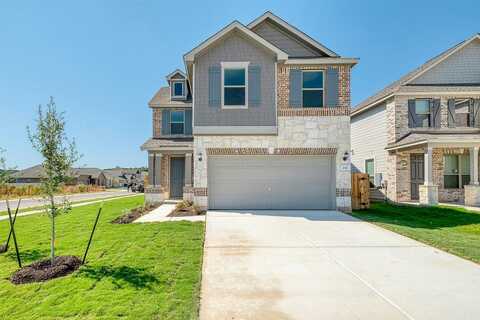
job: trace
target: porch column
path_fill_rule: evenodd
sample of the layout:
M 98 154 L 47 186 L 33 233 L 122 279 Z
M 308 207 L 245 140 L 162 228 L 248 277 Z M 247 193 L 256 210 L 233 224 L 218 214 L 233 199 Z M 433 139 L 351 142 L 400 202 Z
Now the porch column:
M 433 185 L 433 147 L 429 146 L 428 146 L 425 151 L 424 168 L 425 172 L 424 173 L 424 183 L 427 187 Z
M 160 153 L 156 153 L 154 158 L 155 160 L 155 164 L 154 169 L 155 167 L 154 178 L 154 185 L 156 186 L 160 186 L 161 184 L 161 166 L 162 154 Z
M 479 176 L 478 167 L 479 147 L 477 146 L 470 148 L 470 167 L 471 179 L 470 184 L 473 185 L 479 185 Z
M 155 154 L 149 152 L 148 155 L 148 184 L 151 186 L 155 185 L 154 184 L 154 159 Z
M 465 199 L 465 205 L 470 206 L 480 207 L 480 191 L 479 176 L 478 167 L 479 147 L 475 146 L 470 149 L 470 167 L 471 181 L 469 185 L 464 185 Z
M 419 186 L 419 196 L 420 204 L 429 206 L 438 204 L 438 186 L 434 184 L 433 179 L 433 146 L 427 146 L 425 150 L 424 159 L 424 184 Z
M 184 185 L 188 187 L 191 187 L 192 185 L 192 153 L 186 153 L 185 156 L 185 161 L 184 180 Z

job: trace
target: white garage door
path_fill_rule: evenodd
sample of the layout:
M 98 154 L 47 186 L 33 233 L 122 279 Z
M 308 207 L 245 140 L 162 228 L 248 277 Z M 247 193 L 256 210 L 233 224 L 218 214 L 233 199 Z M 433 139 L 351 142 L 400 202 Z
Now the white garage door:
M 333 156 L 208 156 L 208 196 L 210 209 L 335 209 L 335 169 Z

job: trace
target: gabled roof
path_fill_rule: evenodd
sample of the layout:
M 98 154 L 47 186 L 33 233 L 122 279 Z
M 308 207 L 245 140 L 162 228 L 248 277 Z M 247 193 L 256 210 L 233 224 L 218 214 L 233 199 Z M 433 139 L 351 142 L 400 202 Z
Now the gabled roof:
M 166 76 L 167 81 L 171 81 L 169 80 L 176 75 L 179 74 L 186 79 L 187 77 L 187 76 L 184 72 L 179 69 L 177 69 L 175 70 Z
M 246 26 L 251 30 L 264 21 L 268 19 L 279 25 L 290 32 L 292 34 L 308 44 L 313 47 L 323 52 L 328 56 L 333 57 L 338 57 L 339 55 L 325 46 L 285 21 L 271 12 L 269 10 Z
M 190 107 L 192 106 L 192 102 L 190 98 L 186 100 L 172 100 L 171 97 L 170 92 L 170 88 L 168 87 L 161 87 L 149 102 L 148 105 L 151 107 Z
M 281 50 L 252 31 L 239 22 L 238 21 L 234 21 L 228 25 L 193 49 L 189 52 L 184 55 L 184 60 L 186 64 L 192 63 L 196 55 L 217 41 L 223 38 L 227 34 L 235 30 L 239 31 L 251 39 L 255 41 L 270 51 L 276 54 L 277 60 L 283 61 L 288 59 L 288 54 Z
M 403 86 L 408 84 L 449 57 L 456 52 L 457 52 L 473 41 L 480 38 L 480 34 L 475 34 L 474 36 L 450 48 L 426 62 L 422 65 L 400 78 L 399 80 L 395 81 L 383 89 L 359 104 L 353 109 L 351 116 L 353 116 L 367 110 L 372 107 L 386 100 Z

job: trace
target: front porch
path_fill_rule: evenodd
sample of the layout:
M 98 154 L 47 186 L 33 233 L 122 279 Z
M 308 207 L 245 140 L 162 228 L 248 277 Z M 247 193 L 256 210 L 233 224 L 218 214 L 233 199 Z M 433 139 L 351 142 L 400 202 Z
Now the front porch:
M 152 139 L 144 149 L 148 151 L 148 184 L 145 188 L 145 203 L 161 203 L 167 200 L 186 200 L 193 201 L 193 158 L 192 139 L 184 140 L 180 140 Z
M 477 207 L 480 206 L 479 158 L 480 139 L 473 135 L 459 137 L 454 135 L 445 136 L 431 135 L 417 135 L 417 138 L 424 138 L 407 144 L 387 147 L 389 160 L 387 191 L 387 197 L 391 200 L 397 202 L 417 202 L 423 205 L 436 205 L 440 203 L 454 203 Z

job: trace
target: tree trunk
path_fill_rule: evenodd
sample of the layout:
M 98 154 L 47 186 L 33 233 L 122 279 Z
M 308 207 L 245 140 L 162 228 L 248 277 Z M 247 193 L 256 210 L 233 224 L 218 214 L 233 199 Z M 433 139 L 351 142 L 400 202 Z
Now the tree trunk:
M 50 256 L 51 260 L 51 265 L 53 265 L 55 260 L 55 220 L 56 210 L 53 196 L 52 195 L 50 199 L 51 203 L 51 220 L 52 224 L 51 233 L 51 252 Z

